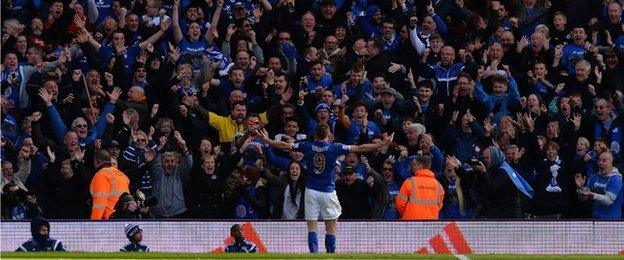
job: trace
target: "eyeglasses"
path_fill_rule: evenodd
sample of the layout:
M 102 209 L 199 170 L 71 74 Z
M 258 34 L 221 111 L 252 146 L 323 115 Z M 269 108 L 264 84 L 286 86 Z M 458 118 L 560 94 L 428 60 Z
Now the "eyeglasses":
M 136 143 L 137 142 L 145 142 L 148 140 L 144 139 L 137 139 Z
M 384 171 L 391 171 L 394 169 L 392 168 L 385 168 L 385 167 L 381 169 Z

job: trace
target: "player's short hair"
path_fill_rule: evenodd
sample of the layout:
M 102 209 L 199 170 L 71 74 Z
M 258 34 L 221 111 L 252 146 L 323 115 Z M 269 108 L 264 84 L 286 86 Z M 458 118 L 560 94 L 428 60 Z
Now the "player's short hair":
M 318 124 L 315 130 L 315 136 L 320 139 L 325 139 L 328 135 L 330 131 L 328 130 L 330 129 L 328 125 L 323 123 L 319 124 Z
M 231 226 L 230 230 L 230 234 L 233 234 L 235 230 L 239 229 L 240 227 L 240 225 L 239 224 L 235 224 Z
M 423 166 L 423 168 L 428 169 L 432 168 L 431 167 L 431 159 L 429 156 L 423 155 L 424 156 L 419 156 L 414 159 L 415 163 Z
M 111 157 L 110 153 L 107 150 L 103 149 L 99 149 L 101 150 L 97 150 L 94 155 L 94 159 L 101 162 L 110 162 L 111 158 Z

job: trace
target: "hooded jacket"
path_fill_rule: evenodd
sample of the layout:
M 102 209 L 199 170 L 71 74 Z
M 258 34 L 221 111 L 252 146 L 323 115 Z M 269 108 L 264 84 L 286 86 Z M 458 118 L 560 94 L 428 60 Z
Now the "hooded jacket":
M 505 156 L 499 148 L 492 146 L 488 147 L 491 153 L 490 163 L 486 173 L 479 176 L 480 180 L 479 181 L 483 186 L 483 190 L 485 193 L 485 204 L 483 209 L 485 217 L 493 219 L 516 218 L 520 218 L 521 216 L 520 194 L 518 189 L 505 171 L 501 166 L 505 161 Z
M 32 252 L 33 251 L 66 251 L 66 249 L 61 242 L 55 239 L 50 238 L 48 234 L 44 236 L 38 233 L 42 226 L 47 227 L 49 235 L 50 230 L 50 225 L 48 221 L 42 218 L 33 218 L 31 222 L 31 228 L 32 238 L 21 245 L 16 251 Z
M 375 24 L 373 20 L 373 15 L 377 12 L 381 12 L 381 9 L 375 5 L 371 5 L 367 7 L 365 12 L 365 16 L 358 19 L 358 24 L 363 34 L 367 38 L 372 38 L 376 36 L 381 36 L 381 25 Z

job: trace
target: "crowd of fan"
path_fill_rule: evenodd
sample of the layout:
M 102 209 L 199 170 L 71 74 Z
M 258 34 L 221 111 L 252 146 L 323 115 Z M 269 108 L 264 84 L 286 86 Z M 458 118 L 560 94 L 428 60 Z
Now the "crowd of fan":
M 129 192 L 118 201 L 116 218 L 303 218 L 305 178 L 311 166 L 301 163 L 306 154 L 275 150 L 261 141 L 265 130 L 272 139 L 293 142 L 312 138 L 317 124 L 329 124 L 334 141 L 350 145 L 382 142 L 384 134 L 395 133 L 392 145 L 362 156 L 351 154 L 336 162 L 339 178 L 336 190 L 343 209 L 342 219 L 400 219 L 393 202 L 404 179 L 411 177 L 411 163 L 416 156 L 430 156 L 432 170 L 446 191 L 440 218 L 621 218 L 621 213 L 596 214 L 595 203 L 620 206 L 622 199 L 622 179 L 617 169 L 624 165 L 622 143 L 624 100 L 624 28 L 621 1 L 538 0 L 352 0 L 81 0 L 2 0 L 2 219 L 25 219 L 35 217 L 74 219 L 89 218 L 92 206 L 91 181 L 97 169 L 93 157 L 106 158 L 130 179 Z M 494 151 L 501 151 L 509 164 L 530 184 L 535 193 L 532 199 L 521 194 L 508 178 L 487 178 L 497 168 L 491 164 Z M 585 200 L 589 193 L 583 187 L 598 175 L 607 179 L 602 190 L 590 190 L 604 197 Z

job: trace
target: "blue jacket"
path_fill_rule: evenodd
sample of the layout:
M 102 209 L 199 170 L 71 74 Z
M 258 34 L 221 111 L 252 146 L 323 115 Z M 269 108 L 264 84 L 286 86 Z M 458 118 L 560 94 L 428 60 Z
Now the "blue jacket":
M 621 219 L 622 215 L 623 193 L 623 187 L 622 176 L 618 171 L 616 167 L 611 173 L 604 175 L 599 173 L 591 176 L 585 187 L 589 189 L 594 193 L 594 197 L 592 218 L 599 219 Z
M 254 253 L 258 252 L 258 249 L 256 245 L 252 242 L 247 240 L 242 240 L 244 241 L 238 241 L 240 242 L 235 241 L 231 243 L 226 245 L 224 249 L 226 253 Z
M 307 76 L 308 86 L 307 90 L 310 92 L 314 92 L 317 86 L 318 87 L 319 86 L 325 89 L 332 86 L 333 79 L 332 78 L 330 74 L 326 74 L 322 76 L 321 77 L 319 81 L 317 82 L 313 80 L 311 75 L 309 73 Z
M 268 146 L 263 148 L 264 152 L 266 155 L 267 161 L 269 164 L 274 166 L 278 168 L 280 172 L 288 172 L 288 170 L 289 166 L 292 161 L 292 160 L 279 156 L 275 155 L 275 154 L 272 147 Z
M 357 96 L 363 95 L 363 97 L 356 97 L 364 99 L 362 98 L 372 99 L 372 84 L 369 80 L 365 80 L 360 86 L 356 86 L 354 85 L 349 82 L 348 81 L 346 85 L 347 91 L 347 96 L 351 99 L 352 99 Z M 342 96 L 342 92 L 341 85 L 336 85 L 333 89 L 333 93 L 335 94 L 337 98 L 341 98 Z
M 478 153 L 475 148 L 479 146 L 480 142 L 480 139 L 484 138 L 484 131 L 481 125 L 475 120 L 470 125 L 472 132 L 470 133 L 464 133 L 461 129 L 461 127 L 454 127 L 448 131 L 446 136 L 452 138 L 453 142 L 453 153 L 461 162 L 465 162 L 472 157 L 477 155 Z
M 520 96 L 518 89 L 517 83 L 513 77 L 509 77 L 509 87 L 507 91 L 504 95 L 500 96 L 490 95 L 483 90 L 483 86 L 480 82 L 476 82 L 475 89 L 475 97 L 483 103 L 485 103 L 487 108 L 487 113 L 494 113 L 495 116 L 494 121 L 495 123 L 499 123 L 501 117 L 510 114 L 510 108 L 517 104 L 518 104 Z
M 364 140 L 359 140 L 360 136 L 361 129 L 363 126 L 358 122 L 354 120 L 351 120 L 351 123 L 347 133 L 346 144 L 351 145 L 353 145 L 359 143 Z M 370 121 L 368 121 L 368 123 L 366 127 L 367 129 L 367 135 L 369 140 L 373 139 L 372 138 L 381 134 L 381 131 L 374 122 Z
M 561 61 L 562 64 L 570 76 L 574 76 L 576 73 L 575 69 L 575 65 L 579 60 L 583 59 L 587 50 L 583 46 L 579 46 L 575 44 L 569 44 L 563 48 L 563 55 Z
M 32 252 L 35 251 L 66 251 L 65 247 L 62 245 L 61 241 L 55 240 L 57 239 L 47 238 L 47 239 L 43 241 L 39 241 L 39 242 L 32 239 L 29 240 L 23 243 L 16 251 Z
M 439 64 L 429 65 L 424 63 L 422 67 L 423 77 L 435 79 L 437 96 L 438 96 L 440 100 L 444 101 L 451 97 L 458 77 L 466 67 L 463 62 L 456 62 L 447 68 L 443 67 Z
M 67 251 L 60 241 L 53 239 L 46 235 L 46 237 L 38 233 L 42 226 L 48 227 L 48 232 L 50 232 L 50 226 L 48 221 L 42 218 L 38 217 L 34 217 L 31 221 L 31 230 L 32 238 L 21 245 L 16 251 L 32 252 L 35 251 Z
M 124 252 L 149 252 L 150 250 L 150 248 L 148 246 L 142 245 L 139 243 L 129 243 L 121 247 L 119 251 Z
M 359 18 L 357 22 L 360 29 L 365 38 L 370 38 L 381 35 L 381 25 L 374 24 L 372 20 L 373 15 L 377 12 L 381 12 L 381 9 L 375 5 L 371 5 L 367 7 L 365 12 L 365 16 Z
M 102 136 L 104 132 L 106 124 L 107 124 L 106 115 L 114 112 L 115 105 L 111 103 L 108 103 L 101 112 L 97 122 L 88 130 L 92 133 L 85 138 L 81 140 L 79 140 L 80 146 L 84 147 Z M 62 143 L 64 137 L 68 130 L 67 127 L 61 118 L 55 106 L 48 106 L 48 114 L 50 118 L 52 124 L 52 128 L 58 140 Z
M 384 42 L 384 50 L 390 53 L 393 53 L 398 47 L 402 40 L 402 39 L 399 35 L 395 33 L 392 37 L 392 38 L 387 41 L 386 40 L 382 38 L 382 39 Z

